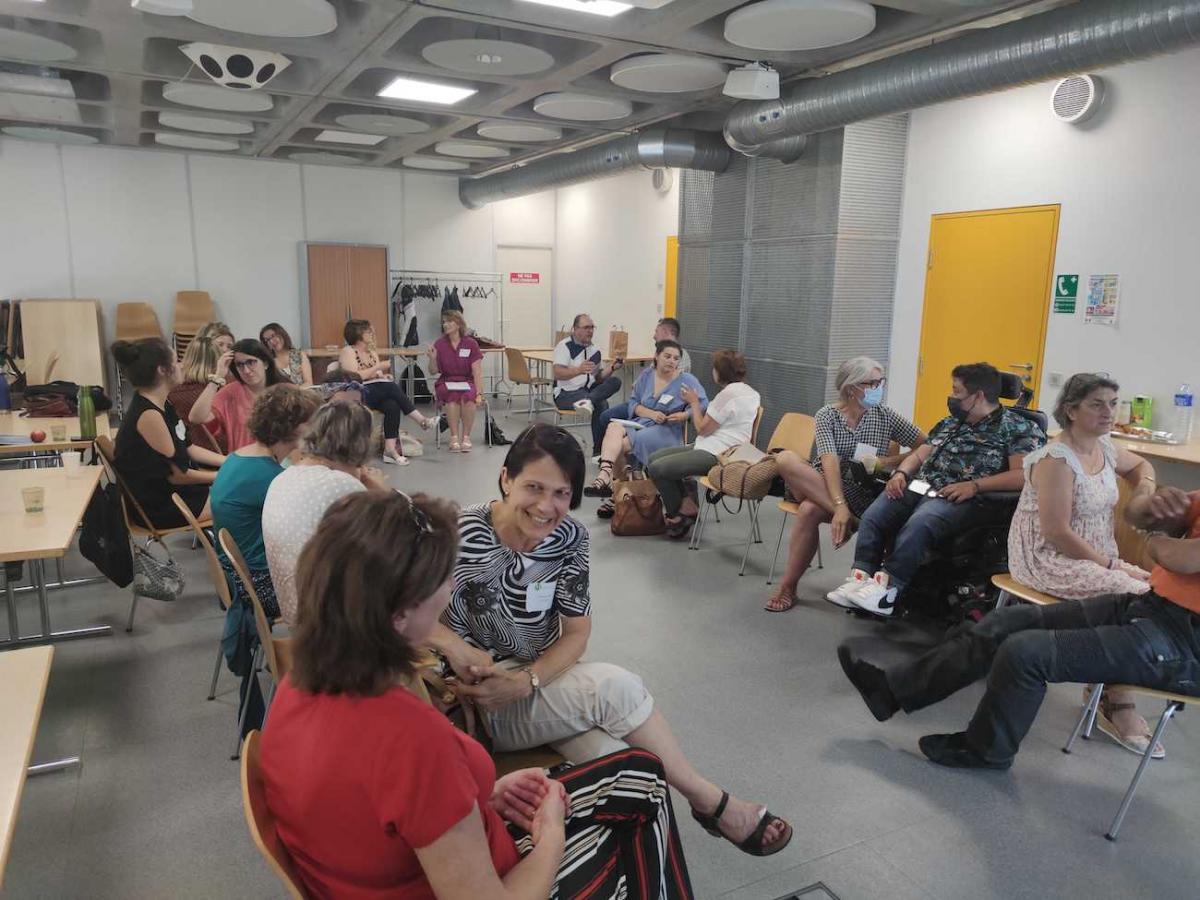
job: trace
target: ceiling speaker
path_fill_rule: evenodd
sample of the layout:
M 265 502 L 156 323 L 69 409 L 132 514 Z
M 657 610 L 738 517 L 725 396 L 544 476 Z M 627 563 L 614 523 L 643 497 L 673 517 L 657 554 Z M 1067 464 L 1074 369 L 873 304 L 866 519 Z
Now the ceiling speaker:
M 224 87 L 246 90 L 254 90 L 262 88 L 291 64 L 291 60 L 279 53 L 198 42 L 181 45 L 180 50 L 205 72 L 213 81 Z
M 1073 75 L 1059 81 L 1054 88 L 1051 97 L 1051 106 L 1054 116 L 1060 121 L 1071 124 L 1080 124 L 1091 118 L 1100 107 L 1104 94 L 1103 82 L 1099 77 L 1090 75 Z

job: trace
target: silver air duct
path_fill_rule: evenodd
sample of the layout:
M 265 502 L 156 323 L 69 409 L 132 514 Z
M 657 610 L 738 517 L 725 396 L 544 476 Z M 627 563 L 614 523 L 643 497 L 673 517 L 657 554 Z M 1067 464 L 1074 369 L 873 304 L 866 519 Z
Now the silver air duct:
M 826 77 L 797 84 L 781 100 L 739 103 L 730 113 L 723 131 L 731 147 L 749 155 L 766 155 L 784 159 L 793 150 L 781 140 L 837 128 L 856 122 L 948 101 L 1176 51 L 1200 42 L 1200 0 L 1090 0 L 920 49 Z
M 669 167 L 690 168 L 721 172 L 728 166 L 732 155 L 720 134 L 685 130 L 656 128 L 571 153 L 556 155 L 526 166 L 474 180 L 461 179 L 459 193 L 461 202 L 469 208 L 478 209 L 490 202 L 605 177 L 638 167 L 650 169 Z

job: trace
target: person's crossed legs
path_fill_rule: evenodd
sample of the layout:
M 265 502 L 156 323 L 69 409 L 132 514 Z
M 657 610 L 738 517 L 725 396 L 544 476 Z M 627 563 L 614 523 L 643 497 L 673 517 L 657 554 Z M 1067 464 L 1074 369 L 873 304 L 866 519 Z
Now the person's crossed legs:
M 601 444 L 609 422 L 614 418 L 627 419 L 631 418 L 631 404 L 627 401 L 605 408 L 602 412 L 593 415 L 591 428 L 592 428 L 593 447 L 595 454 L 599 457 Z

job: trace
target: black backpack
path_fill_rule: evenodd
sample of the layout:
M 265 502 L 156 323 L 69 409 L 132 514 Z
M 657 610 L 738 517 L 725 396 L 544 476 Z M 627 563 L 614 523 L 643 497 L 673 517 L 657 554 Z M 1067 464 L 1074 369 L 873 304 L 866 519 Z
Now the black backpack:
M 133 580 L 133 563 L 128 531 L 122 509 L 120 490 L 116 484 L 109 484 L 102 488 L 97 488 L 84 514 L 79 544 L 81 554 L 95 565 L 97 569 L 118 587 L 127 587 Z

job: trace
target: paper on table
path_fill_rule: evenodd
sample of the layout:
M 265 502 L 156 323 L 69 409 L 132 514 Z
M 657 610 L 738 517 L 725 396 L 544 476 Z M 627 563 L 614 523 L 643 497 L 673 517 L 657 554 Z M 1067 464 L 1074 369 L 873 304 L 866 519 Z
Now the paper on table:
M 634 420 L 628 419 L 613 418 L 610 421 L 614 422 L 626 427 L 631 427 L 637 430 L 645 429 L 645 425 Z

